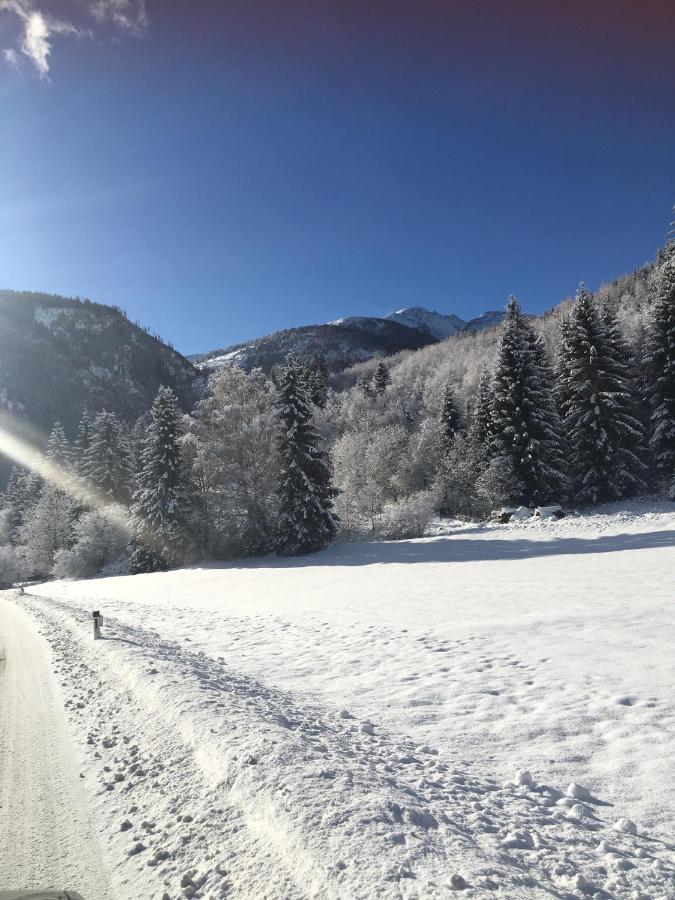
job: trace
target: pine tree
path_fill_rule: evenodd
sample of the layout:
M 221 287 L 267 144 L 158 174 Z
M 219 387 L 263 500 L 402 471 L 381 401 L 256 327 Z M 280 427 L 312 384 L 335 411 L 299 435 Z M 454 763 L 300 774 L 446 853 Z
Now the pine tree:
M 562 329 L 558 366 L 560 385 L 558 397 L 570 448 L 569 462 L 574 481 L 574 498 L 579 502 L 597 503 L 629 496 L 645 486 L 640 476 L 645 467 L 640 458 L 642 427 L 635 415 L 635 402 L 626 351 L 613 318 L 608 313 L 596 310 L 591 294 L 581 285 L 569 319 Z
M 115 415 L 104 410 L 95 417 L 91 430 L 90 444 L 85 454 L 82 473 L 98 496 L 112 502 L 126 503 L 129 499 L 130 483 L 130 465 L 128 445 L 124 429 Z
M 143 467 L 137 477 L 131 512 L 135 532 L 130 567 L 132 574 L 163 569 L 177 564 L 187 556 L 189 548 L 189 500 L 187 492 L 187 479 L 180 448 L 181 418 L 175 394 L 170 388 L 161 386 L 151 409 L 151 421 L 148 427 L 143 452 Z
M 62 469 L 66 469 L 70 466 L 71 460 L 71 447 L 64 430 L 60 423 L 56 422 L 53 427 L 47 443 L 45 455 L 50 462 Z
M 391 376 L 388 368 L 384 362 L 380 361 L 378 364 L 373 377 L 373 387 L 376 393 L 383 395 L 391 381 Z
M 280 506 L 277 548 L 282 553 L 292 555 L 317 551 L 331 542 L 337 532 L 337 521 L 333 508 L 333 500 L 337 493 L 331 484 L 332 467 L 328 456 L 321 446 L 319 436 L 314 426 L 310 402 L 304 385 L 301 368 L 293 356 L 289 357 L 279 383 L 279 413 L 282 429 L 279 445 L 281 468 L 279 488 Z
M 313 404 L 321 409 L 325 408 L 328 396 L 329 372 L 325 357 L 322 353 L 316 352 L 312 357 L 307 367 L 307 382 L 310 398 Z
M 648 333 L 646 359 L 647 396 L 651 411 L 649 435 L 649 445 L 657 475 L 668 486 L 670 498 L 675 500 L 675 241 L 671 241 L 666 250 L 665 258 L 658 271 L 655 287 L 655 292 Z
M 462 428 L 462 420 L 456 402 L 454 394 L 453 385 L 448 384 L 444 391 L 441 408 L 440 417 L 441 432 L 445 449 L 449 450 L 453 444 L 456 437 Z
M 73 449 L 73 462 L 76 472 L 80 475 L 84 475 L 86 468 L 87 455 L 91 444 L 92 428 L 92 424 L 88 414 L 84 412 L 80 420 L 77 437 Z
M 562 498 L 567 484 L 565 473 L 565 447 L 560 420 L 554 405 L 552 379 L 542 344 L 523 315 L 515 298 L 510 297 L 501 333 L 493 385 L 493 434 L 490 444 L 491 466 L 496 472 L 509 473 L 505 502 L 529 505 L 539 505 Z
M 476 395 L 469 409 L 469 435 L 476 445 L 488 449 L 494 431 L 493 408 L 492 381 L 490 372 L 485 368 L 481 374 Z
M 17 543 L 19 539 L 19 530 L 26 520 L 32 509 L 38 502 L 43 485 L 42 479 L 35 473 L 21 469 L 17 467 L 12 467 L 7 485 L 3 494 L 3 506 L 7 513 L 7 530 L 11 543 Z
M 368 378 L 365 373 L 362 372 L 358 377 L 356 382 L 356 386 L 360 389 L 364 396 L 368 398 L 372 398 L 374 394 L 373 388 L 371 382 Z

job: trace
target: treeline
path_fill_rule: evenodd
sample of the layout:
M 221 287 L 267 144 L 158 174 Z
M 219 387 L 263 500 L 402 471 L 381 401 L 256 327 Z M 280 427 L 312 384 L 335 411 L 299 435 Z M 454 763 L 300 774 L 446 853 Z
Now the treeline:
M 421 535 L 434 514 L 479 518 L 502 505 L 594 504 L 662 490 L 675 500 L 675 244 L 670 244 L 657 259 L 645 329 L 625 329 L 616 306 L 581 288 L 546 340 L 511 297 L 493 357 L 466 403 L 459 398 L 457 382 L 419 377 L 421 400 L 413 405 L 383 360 L 341 393 L 331 389 L 326 361 L 318 354 L 303 365 L 292 357 L 270 375 L 229 366 L 211 377 L 207 392 L 188 415 L 181 412 L 172 391 L 162 387 L 149 414 L 130 428 L 107 411 L 83 420 L 71 445 L 59 425 L 54 427 L 45 453 L 55 478 L 14 469 L 4 496 L 0 539 L 5 577 L 88 576 L 103 571 L 151 571 L 204 558 L 228 558 L 272 552 L 305 553 L 325 547 L 340 530 L 347 537 L 366 535 L 387 538 Z

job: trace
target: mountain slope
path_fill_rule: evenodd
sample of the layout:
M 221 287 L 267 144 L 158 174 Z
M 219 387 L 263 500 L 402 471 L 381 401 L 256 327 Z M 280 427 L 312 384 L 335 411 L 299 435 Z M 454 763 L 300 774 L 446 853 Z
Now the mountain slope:
M 357 362 L 370 359 L 376 355 L 389 355 L 405 349 L 415 350 L 435 342 L 436 338 L 427 332 L 393 321 L 370 317 L 351 317 L 324 324 L 304 326 L 277 332 L 243 344 L 239 344 L 198 357 L 191 357 L 197 367 L 206 371 L 218 369 L 224 365 L 237 364 L 248 370 L 257 366 L 268 372 L 275 365 L 283 363 L 288 353 L 293 353 L 303 360 L 318 352 L 323 353 L 332 371 L 339 371 Z
M 412 307 L 399 310 L 384 317 L 354 316 L 341 318 L 325 324 L 303 326 L 273 333 L 248 342 L 190 357 L 198 368 L 213 371 L 225 365 L 236 364 L 248 370 L 254 367 L 261 367 L 266 371 L 283 362 L 287 354 L 291 351 L 303 360 L 318 352 L 323 353 L 332 371 L 338 372 L 350 366 L 379 356 L 395 354 L 403 350 L 414 350 L 466 331 L 477 331 L 499 324 L 504 314 L 500 312 L 487 312 L 467 323 L 456 315 L 446 315 L 420 307 Z
M 83 410 L 93 413 L 103 407 L 130 421 L 148 410 L 160 384 L 167 384 L 175 390 L 183 407 L 187 409 L 193 402 L 198 373 L 187 359 L 128 319 L 120 310 L 92 302 L 28 292 L 0 291 L 0 407 L 18 419 L 45 433 L 57 419 L 72 436 Z
M 399 310 L 386 316 L 386 320 L 396 321 L 409 327 L 427 331 L 440 341 L 464 330 L 466 323 L 456 315 L 446 315 L 420 307 L 411 307 Z

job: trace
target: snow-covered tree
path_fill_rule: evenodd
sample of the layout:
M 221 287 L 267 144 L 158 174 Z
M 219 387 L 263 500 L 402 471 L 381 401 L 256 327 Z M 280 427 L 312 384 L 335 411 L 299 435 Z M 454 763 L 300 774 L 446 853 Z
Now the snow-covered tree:
M 481 373 L 476 394 L 470 406 L 469 413 L 469 433 L 474 443 L 480 446 L 488 448 L 494 429 L 493 410 L 492 376 L 488 369 L 484 369 Z
M 649 445 L 658 479 L 664 481 L 669 491 L 671 499 L 675 500 L 675 240 L 667 248 L 664 259 L 659 269 L 655 284 L 655 293 L 649 325 L 645 360 L 646 368 L 647 396 L 651 411 L 649 435 Z
M 333 504 L 336 492 L 332 484 L 332 465 L 313 423 L 312 411 L 305 387 L 302 368 L 291 355 L 280 377 L 278 411 L 281 427 L 279 446 L 281 468 L 279 486 L 279 499 L 280 503 L 277 535 L 277 549 L 284 554 L 298 554 L 316 551 L 329 544 L 337 532 L 337 521 Z
M 322 353 L 317 352 L 311 358 L 306 368 L 307 386 L 311 401 L 316 406 L 321 409 L 325 407 L 328 395 L 329 379 L 329 372 L 326 360 Z
M 69 546 L 71 541 L 74 511 L 73 500 L 64 492 L 49 484 L 44 484 L 36 504 L 28 511 L 24 522 L 19 529 L 21 549 L 28 570 L 33 577 L 47 577 L 51 575 L 57 552 Z
M 364 396 L 368 398 L 373 398 L 374 393 L 371 381 L 365 373 L 361 373 L 357 380 L 356 385 Z
M 82 514 L 73 527 L 71 546 L 57 550 L 55 555 L 53 571 L 56 578 L 90 578 L 98 574 L 108 565 L 119 562 L 122 572 L 124 571 L 129 535 L 124 523 L 125 511 L 123 507 L 107 506 L 104 511 L 89 511 Z
M 565 447 L 560 420 L 554 404 L 552 378 L 543 345 L 522 313 L 515 297 L 508 300 L 506 316 L 502 327 L 493 382 L 492 435 L 490 442 L 491 467 L 509 473 L 510 487 L 506 501 L 513 504 L 538 505 L 562 498 L 567 486 L 565 471 Z
M 89 446 L 85 454 L 82 469 L 82 475 L 87 480 L 98 497 L 111 502 L 127 503 L 129 499 L 131 476 L 128 444 L 125 429 L 115 415 L 104 410 L 97 414 L 92 425 Z
M 491 508 L 479 494 L 478 489 L 479 481 L 488 464 L 487 449 L 485 445 L 480 443 L 469 433 L 459 432 L 445 453 L 437 470 L 432 489 L 434 493 L 436 508 L 444 515 L 472 518 L 486 514 Z
M 181 428 L 181 415 L 174 392 L 169 387 L 161 386 L 151 409 L 151 420 L 148 426 L 143 449 L 143 467 L 137 476 L 131 511 L 131 519 L 135 534 L 129 570 L 134 573 L 164 569 L 177 564 L 188 556 L 190 548 L 189 521 L 190 502 L 187 493 L 187 479 L 180 448 Z
M 462 419 L 460 415 L 455 396 L 453 385 L 447 384 L 443 394 L 440 417 L 440 421 L 443 439 L 446 448 L 449 450 L 462 426 Z
M 377 394 L 382 395 L 386 392 L 387 387 L 391 384 L 391 377 L 388 366 L 381 360 L 378 364 L 373 377 L 373 388 Z
M 635 414 L 635 402 L 626 352 L 613 320 L 607 312 L 597 309 L 589 292 L 582 286 L 578 293 L 568 321 L 563 327 L 558 361 L 559 401 L 570 449 L 569 462 L 574 485 L 573 498 L 579 502 L 595 503 L 625 497 L 644 487 L 641 475 L 645 468 L 640 458 L 642 426 Z
M 4 545 L 0 547 L 0 589 L 5 589 L 10 587 L 16 582 L 24 579 L 28 574 L 25 562 L 19 551 L 16 547 L 9 545 Z
M 197 482 L 196 489 L 203 504 L 205 531 L 208 535 L 207 551 L 217 556 L 226 556 L 265 552 L 272 548 L 278 509 L 277 489 L 280 466 L 278 451 L 279 419 L 277 412 L 277 391 L 272 381 L 258 368 L 247 374 L 238 367 L 225 367 L 210 379 L 208 395 L 198 404 L 190 428 L 190 435 L 194 440 L 192 467 Z
M 55 465 L 63 469 L 68 469 L 71 463 L 72 457 L 72 452 L 71 447 L 64 430 L 60 423 L 56 422 L 51 431 L 47 444 L 45 454 L 47 458 Z
M 86 410 L 82 415 L 79 423 L 77 436 L 73 448 L 72 459 L 75 470 L 79 475 L 84 476 L 87 464 L 87 455 L 91 444 L 92 428 L 92 423 Z
M 336 443 L 333 450 L 333 457 L 335 468 L 335 482 L 340 492 L 336 501 L 336 507 L 344 532 L 351 535 L 366 532 L 377 535 L 379 520 L 385 506 L 398 500 L 401 495 L 401 465 L 408 450 L 410 435 L 402 425 L 387 425 L 382 427 L 347 431 Z
M 6 488 L 3 494 L 3 501 L 2 505 L 5 512 L 5 525 L 10 543 L 16 543 L 19 539 L 18 531 L 25 521 L 30 511 L 38 501 L 43 485 L 42 479 L 34 473 L 16 467 L 12 467 Z

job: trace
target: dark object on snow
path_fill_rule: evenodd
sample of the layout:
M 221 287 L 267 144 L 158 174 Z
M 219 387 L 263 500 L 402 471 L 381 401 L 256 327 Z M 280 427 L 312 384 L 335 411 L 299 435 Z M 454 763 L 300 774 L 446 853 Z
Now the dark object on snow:
M 101 636 L 101 628 L 103 621 L 103 617 L 98 610 L 93 612 L 94 635 L 94 639 L 99 639 Z

